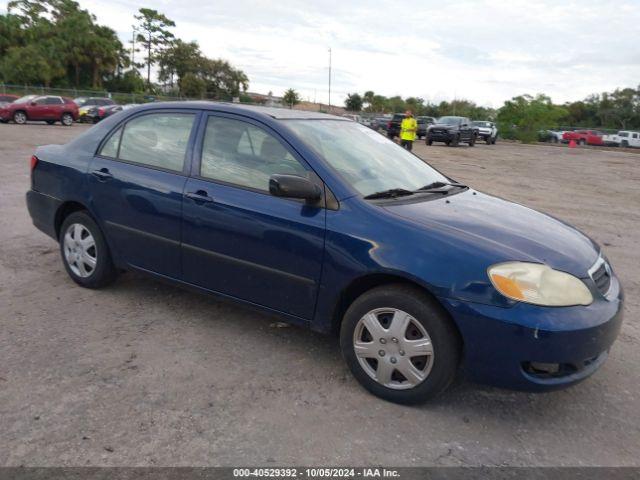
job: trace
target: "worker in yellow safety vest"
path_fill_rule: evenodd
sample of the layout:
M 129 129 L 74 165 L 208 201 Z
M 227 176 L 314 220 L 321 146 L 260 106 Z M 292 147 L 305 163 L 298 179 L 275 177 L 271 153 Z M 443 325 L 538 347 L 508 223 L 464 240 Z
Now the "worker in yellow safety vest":
M 400 134 L 401 146 L 411 152 L 413 143 L 417 135 L 417 128 L 418 128 L 416 119 L 413 116 L 411 111 L 407 110 L 405 114 L 405 118 L 401 121 Z

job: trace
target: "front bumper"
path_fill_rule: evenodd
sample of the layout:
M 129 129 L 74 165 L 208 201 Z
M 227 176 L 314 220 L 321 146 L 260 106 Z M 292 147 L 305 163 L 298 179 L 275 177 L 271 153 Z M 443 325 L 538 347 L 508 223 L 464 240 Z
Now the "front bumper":
M 470 380 L 506 388 L 529 391 L 545 391 L 564 388 L 584 380 L 596 371 L 607 359 L 609 350 L 620 330 L 623 316 L 623 293 L 617 279 L 607 299 L 598 298 L 590 306 L 562 307 L 542 307 L 521 303 L 510 308 L 506 308 L 441 298 L 442 303 L 452 316 L 462 334 L 464 345 L 464 370 Z M 557 370 L 552 373 L 539 370 L 548 366 L 556 366 Z
M 444 131 L 436 130 L 438 131 L 429 130 L 427 133 L 427 139 L 432 141 L 441 142 L 450 142 L 454 138 L 454 134 L 450 131 Z

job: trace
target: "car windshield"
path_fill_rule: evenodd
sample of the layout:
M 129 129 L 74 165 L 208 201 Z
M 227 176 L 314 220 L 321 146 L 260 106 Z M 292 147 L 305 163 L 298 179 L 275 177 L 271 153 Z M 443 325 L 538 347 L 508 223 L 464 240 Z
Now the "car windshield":
M 377 192 L 394 189 L 416 190 L 426 185 L 436 182 L 449 182 L 450 180 L 425 163 L 421 159 L 410 153 L 382 135 L 357 123 L 331 120 L 286 120 L 285 123 L 310 147 L 320 156 L 348 183 L 364 196 Z
M 481 127 L 489 127 L 491 126 L 490 122 L 480 121 L 477 121 L 473 122 L 473 125 Z
M 37 95 L 26 95 L 15 100 L 13 103 L 25 103 L 30 101 L 37 97 Z
M 460 123 L 462 118 L 461 117 L 453 116 L 443 116 L 445 117 L 441 117 L 438 119 L 438 123 L 443 124 L 452 125 L 456 125 Z
M 90 98 L 83 97 L 79 97 L 75 99 L 74 98 L 74 103 L 75 103 L 80 107 L 84 105 L 89 99 Z

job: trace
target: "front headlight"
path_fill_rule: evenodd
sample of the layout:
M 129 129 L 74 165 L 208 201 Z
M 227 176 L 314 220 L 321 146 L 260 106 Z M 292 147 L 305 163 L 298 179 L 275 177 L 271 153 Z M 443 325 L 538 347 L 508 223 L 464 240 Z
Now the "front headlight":
M 588 305 L 592 303 L 593 298 L 585 283 L 576 277 L 567 273 L 555 270 L 542 264 L 519 262 L 509 262 L 493 265 L 488 270 L 489 278 L 496 289 L 502 294 L 510 299 L 543 306 L 561 306 Z

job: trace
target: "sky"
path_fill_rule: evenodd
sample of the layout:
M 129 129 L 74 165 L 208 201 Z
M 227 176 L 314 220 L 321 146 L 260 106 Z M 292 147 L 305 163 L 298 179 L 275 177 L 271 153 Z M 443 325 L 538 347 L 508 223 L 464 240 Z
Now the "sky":
M 558 103 L 582 99 L 591 94 L 640 84 L 640 0 L 596 1 L 565 1 L 477 0 L 469 1 L 279 0 L 79 0 L 80 5 L 96 15 L 99 22 L 116 30 L 124 43 L 130 41 L 134 14 L 141 7 L 155 8 L 176 22 L 175 35 L 185 41 L 198 40 L 204 55 L 226 59 L 249 75 L 251 92 L 281 94 L 290 87 L 299 91 L 303 99 L 328 103 L 329 47 L 332 52 L 331 104 L 342 104 L 347 93 L 372 91 L 386 96 L 419 97 L 432 102 L 464 98 L 489 107 L 497 107 L 515 95 L 545 93 Z M 0 0 L 0 12 L 6 11 L 7 0 Z

